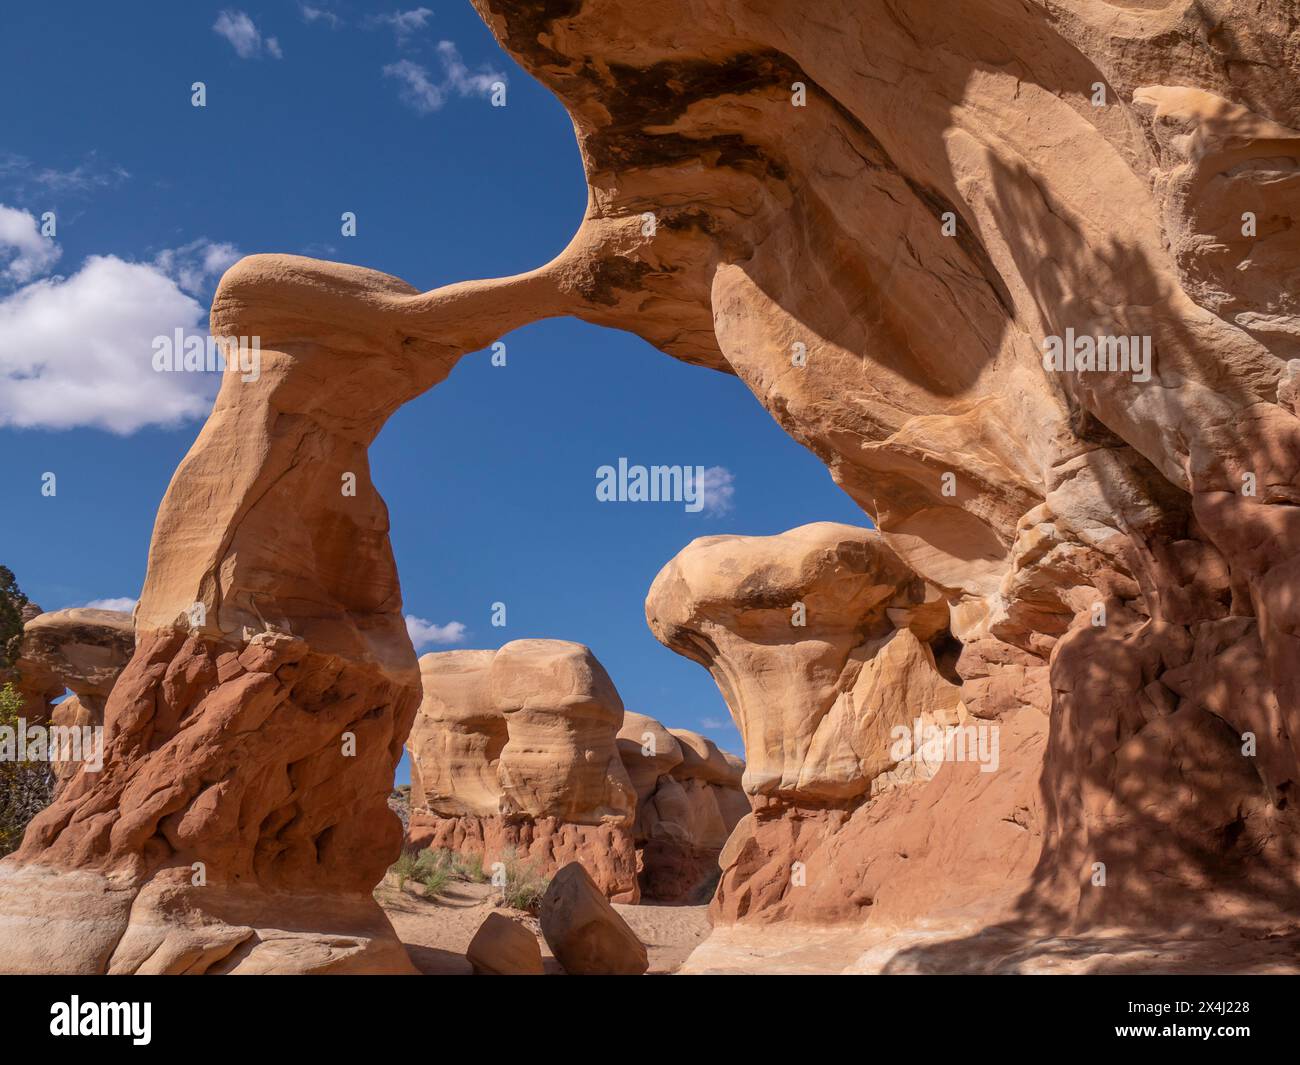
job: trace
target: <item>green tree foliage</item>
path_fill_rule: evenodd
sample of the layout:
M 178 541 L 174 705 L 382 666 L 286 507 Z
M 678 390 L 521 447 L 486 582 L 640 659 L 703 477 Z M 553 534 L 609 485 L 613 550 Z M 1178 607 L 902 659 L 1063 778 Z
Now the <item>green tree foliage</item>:
M 0 689 L 0 857 L 8 854 L 17 848 L 27 825 L 34 816 L 48 806 L 53 797 L 55 780 L 48 761 L 18 760 L 15 739 L 18 728 L 26 727 L 22 721 L 23 699 L 9 682 Z
M 17 644 L 21 636 L 23 626 L 22 611 L 28 602 L 27 597 L 20 591 L 13 571 L 0 564 L 0 669 L 9 668 L 17 651 Z

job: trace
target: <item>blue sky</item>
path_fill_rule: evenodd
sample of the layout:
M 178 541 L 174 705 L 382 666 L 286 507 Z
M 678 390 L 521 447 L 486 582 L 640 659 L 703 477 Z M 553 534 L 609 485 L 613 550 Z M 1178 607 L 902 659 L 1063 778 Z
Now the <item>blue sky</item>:
M 200 429 L 213 382 L 151 371 L 151 337 L 179 326 L 201 328 L 220 271 L 241 253 L 292 252 L 379 268 L 422 288 L 538 266 L 563 248 L 581 220 L 586 192 L 570 121 L 559 103 L 503 54 L 466 1 L 426 8 L 284 1 L 245 7 L 166 2 L 115 5 L 50 1 L 0 13 L 0 97 L 7 101 L 0 161 L 0 554 L 29 596 L 47 609 L 138 595 L 154 515 L 172 472 Z M 768 535 L 815 519 L 868 523 L 815 458 L 786 436 L 738 380 L 674 361 L 633 336 L 559 319 L 507 335 L 507 365 L 494 368 L 487 352 L 466 356 L 447 381 L 396 414 L 371 451 L 375 479 L 389 506 L 406 610 L 429 641 L 420 651 L 495 646 L 513 638 L 552 637 L 586 642 L 608 669 L 628 706 L 740 750 L 723 701 L 705 670 L 658 645 L 644 622 L 644 596 L 657 570 L 693 537 L 728 532 Z M 729 488 L 698 514 L 671 503 L 599 503 L 595 469 L 622 456 L 634 463 L 717 466 Z M 507 603 L 507 627 L 492 628 L 489 612 L 496 601 Z M 490 106 L 487 85 L 507 84 L 507 106 Z M 339 233 L 343 211 L 357 213 L 357 236 Z M 190 104 L 195 81 L 206 85 L 207 107 Z M 57 474 L 57 495 L 40 494 L 45 472 Z M 55 236 L 38 231 L 45 212 L 54 212 Z

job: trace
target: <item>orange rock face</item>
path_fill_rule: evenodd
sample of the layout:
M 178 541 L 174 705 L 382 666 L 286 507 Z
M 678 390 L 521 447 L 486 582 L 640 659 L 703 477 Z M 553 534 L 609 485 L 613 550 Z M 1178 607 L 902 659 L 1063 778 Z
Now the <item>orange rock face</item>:
M 122 612 L 82 608 L 39 613 L 26 621 L 15 664 L 19 677 L 17 688 L 25 698 L 25 715 L 30 723 L 48 720 L 53 712 L 52 702 L 69 688 L 95 724 L 101 722 L 104 706 L 114 684 L 135 650 L 131 615 Z
M 647 715 L 626 712 L 618 737 L 619 751 L 637 794 L 637 811 L 633 829 L 638 851 L 639 880 L 644 898 L 665 902 L 697 902 L 708 896 L 719 877 L 719 854 L 738 823 L 751 811 L 740 785 L 745 763 L 720 749 L 707 738 L 690 730 L 668 729 Z
M 631 830 L 636 796 L 614 741 L 625 711 L 614 684 L 586 646 L 559 640 L 519 640 L 494 651 L 454 651 L 422 656 L 420 663 L 424 696 L 409 741 L 412 770 L 410 844 L 479 855 L 486 869 L 513 856 L 546 877 L 573 859 L 583 862 L 602 891 L 618 902 L 638 901 L 636 857 Z
M 209 421 L 172 481 L 155 525 L 133 656 L 104 708 L 109 760 L 94 783 L 79 775 L 0 868 L 4 967 L 26 971 L 305 971 L 403 968 L 405 957 L 368 893 L 400 842 L 384 798 L 421 695 L 415 656 L 404 630 L 384 507 L 368 477 L 365 451 L 391 411 L 444 378 L 459 356 L 526 322 L 563 313 L 634 331 L 673 357 L 735 375 L 872 517 L 890 554 L 844 598 L 773 560 L 753 582 L 810 595 L 809 639 L 755 639 L 791 602 L 755 593 L 740 574 L 722 598 L 667 595 L 664 638 L 715 671 L 746 739 L 752 835 L 728 841 L 719 916 L 888 922 L 963 913 L 968 926 L 1292 929 L 1300 912 L 1300 417 L 1300 313 L 1292 277 L 1300 236 L 1299 28 L 1288 3 L 961 0 L 948 4 L 587 0 L 475 0 L 497 39 L 571 111 L 590 190 L 587 217 L 561 256 L 528 274 L 419 293 L 386 274 L 287 256 L 251 256 L 226 273 L 212 309 L 213 332 L 262 339 L 261 376 L 227 375 Z M 999 726 L 1000 769 L 928 757 L 924 731 L 955 712 L 942 681 L 960 686 L 957 721 Z M 894 670 L 927 706 L 910 769 L 888 768 L 873 722 L 890 720 Z M 923 615 L 936 593 L 949 613 L 938 643 Z M 906 578 L 922 593 L 896 606 L 873 600 Z M 541 733 L 553 726 L 521 702 L 514 714 Z M 731 634 L 724 649 L 677 634 Z
M 586 647 L 558 640 L 524 640 L 507 644 L 497 651 L 456 651 L 425 655 L 420 661 L 424 695 L 409 742 L 412 770 L 410 846 L 443 848 L 480 856 L 486 869 L 512 855 L 546 877 L 574 859 L 582 863 L 601 891 L 615 901 L 682 901 L 712 888 L 720 849 L 749 806 L 739 787 L 744 764 L 695 732 L 667 729 L 648 716 L 625 711 L 612 681 Z

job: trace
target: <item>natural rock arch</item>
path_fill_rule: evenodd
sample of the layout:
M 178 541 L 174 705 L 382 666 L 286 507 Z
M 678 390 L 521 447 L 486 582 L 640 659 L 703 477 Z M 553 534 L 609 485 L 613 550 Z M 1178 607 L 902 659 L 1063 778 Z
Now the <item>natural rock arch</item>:
M 74 779 L 0 870 L 0 913 L 13 967 L 31 971 L 294 971 L 405 967 L 400 947 L 368 893 L 398 845 L 383 799 L 419 694 L 414 655 L 402 628 L 384 507 L 366 476 L 366 447 L 395 407 L 440 381 L 459 357 L 521 323 L 560 313 L 633 330 L 676 358 L 736 374 L 875 519 L 892 551 L 949 598 L 962 676 L 990 719 L 1035 703 L 1015 677 L 1050 666 L 1050 732 L 1042 776 L 1044 852 L 1018 910 L 1038 922 L 1293 924 L 1298 911 L 1295 712 L 1300 696 L 1300 422 L 1295 412 L 1296 305 L 1278 265 L 1294 260 L 1300 213 L 1300 88 L 1276 76 L 1300 57 L 1300 32 L 1279 3 L 1241 17 L 1233 0 L 1175 0 L 1134 10 L 1096 0 L 968 0 L 955 4 L 676 0 L 667 7 L 620 0 L 476 0 L 500 40 L 573 114 L 591 192 L 586 220 L 561 257 L 531 273 L 419 293 L 381 273 L 285 256 L 253 256 L 226 274 L 213 307 L 214 333 L 262 337 L 262 379 L 227 378 L 208 423 L 178 471 L 157 517 L 133 660 L 108 701 L 109 762 L 99 779 Z M 1152 337 L 1153 378 L 1044 372 L 1039 340 L 1067 332 Z M 1109 886 L 1091 891 L 1087 869 L 1106 862 Z M 342 732 L 356 734 L 357 757 L 340 757 Z M 191 887 L 193 862 L 207 864 L 207 887 Z M 184 619 L 197 602 L 207 615 L 193 631 Z M 1241 734 L 1257 738 L 1258 754 L 1244 761 Z M 338 491 L 345 473 L 356 474 L 356 497 Z M 1241 234 L 1242 213 L 1258 218 L 1255 236 Z

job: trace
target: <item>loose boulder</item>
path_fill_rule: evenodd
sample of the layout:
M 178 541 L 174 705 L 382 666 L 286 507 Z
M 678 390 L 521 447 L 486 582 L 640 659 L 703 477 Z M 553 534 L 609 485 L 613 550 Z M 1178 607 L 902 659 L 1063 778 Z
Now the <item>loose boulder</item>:
M 544 971 L 539 943 L 535 935 L 521 923 L 497 912 L 488 915 L 471 941 L 466 954 L 475 975 L 542 975 Z
M 573 862 L 560 869 L 553 878 L 543 898 L 540 910 L 542 933 L 553 954 L 568 974 L 575 975 L 643 975 L 648 968 L 648 955 L 645 947 L 611 905 L 580 863 Z

